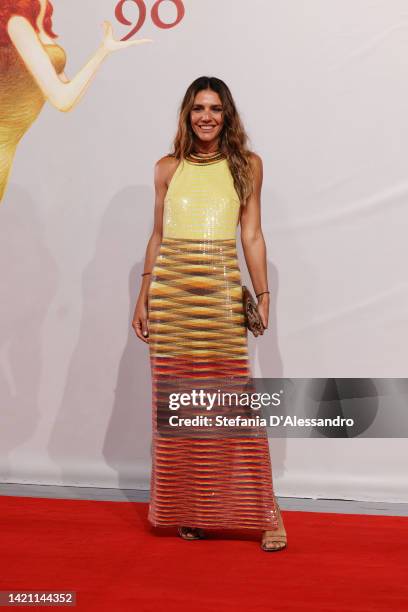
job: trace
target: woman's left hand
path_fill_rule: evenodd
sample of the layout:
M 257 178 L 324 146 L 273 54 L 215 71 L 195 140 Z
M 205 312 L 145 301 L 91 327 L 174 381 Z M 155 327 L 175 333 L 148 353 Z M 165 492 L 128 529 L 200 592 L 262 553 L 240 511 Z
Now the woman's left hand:
M 269 294 L 262 294 L 258 299 L 258 310 L 263 324 L 265 329 L 267 329 L 268 325 L 269 313 L 270 299 Z M 261 335 L 263 335 L 263 332 L 261 332 Z
M 149 42 L 153 42 L 152 39 L 144 38 L 146 39 L 136 39 L 125 41 L 118 40 L 114 39 L 113 34 L 113 29 L 111 23 L 105 20 L 103 24 L 104 32 L 104 36 L 102 44 L 103 47 L 106 51 L 111 52 L 122 49 L 128 47 L 143 44 Z

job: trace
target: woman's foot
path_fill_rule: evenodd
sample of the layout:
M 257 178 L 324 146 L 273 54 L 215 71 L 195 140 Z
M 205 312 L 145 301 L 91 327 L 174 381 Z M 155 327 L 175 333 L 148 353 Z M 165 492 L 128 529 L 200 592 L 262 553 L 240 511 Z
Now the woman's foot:
M 280 509 L 275 497 L 275 502 L 278 514 L 278 526 L 276 530 L 268 530 L 263 532 L 261 546 L 262 550 L 269 552 L 281 550 L 287 546 L 287 537 L 286 532 L 280 510 Z
M 203 530 L 200 528 L 188 527 L 182 526 L 184 527 L 178 527 L 178 532 L 179 534 L 183 539 L 190 540 L 204 539 L 205 535 Z

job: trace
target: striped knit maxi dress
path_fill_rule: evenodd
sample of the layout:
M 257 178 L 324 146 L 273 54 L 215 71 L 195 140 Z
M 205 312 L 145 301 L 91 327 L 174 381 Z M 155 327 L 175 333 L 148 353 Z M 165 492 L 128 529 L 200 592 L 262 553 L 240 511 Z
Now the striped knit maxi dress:
M 232 379 L 252 376 L 248 358 L 247 336 L 242 303 L 242 285 L 236 245 L 236 232 L 239 219 L 240 204 L 227 160 L 220 155 L 213 160 L 195 161 L 190 157 L 181 161 L 170 183 L 164 204 L 162 241 L 152 273 L 148 296 L 149 344 L 152 383 L 152 460 L 151 491 L 148 520 L 155 527 L 185 526 L 207 528 L 230 528 L 277 529 L 278 516 L 274 498 L 270 457 L 266 430 L 259 436 L 208 439 L 161 436 L 157 420 L 157 387 L 161 381 L 183 378 L 227 377 Z

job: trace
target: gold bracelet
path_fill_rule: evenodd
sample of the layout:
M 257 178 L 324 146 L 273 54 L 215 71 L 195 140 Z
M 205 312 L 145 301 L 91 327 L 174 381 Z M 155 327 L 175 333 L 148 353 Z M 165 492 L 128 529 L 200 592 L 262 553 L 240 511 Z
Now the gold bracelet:
M 266 291 L 262 292 L 258 294 L 256 294 L 256 296 L 257 298 L 262 295 L 265 294 L 270 294 L 270 291 Z
M 151 272 L 145 272 L 140 275 L 143 276 L 148 275 L 153 273 Z

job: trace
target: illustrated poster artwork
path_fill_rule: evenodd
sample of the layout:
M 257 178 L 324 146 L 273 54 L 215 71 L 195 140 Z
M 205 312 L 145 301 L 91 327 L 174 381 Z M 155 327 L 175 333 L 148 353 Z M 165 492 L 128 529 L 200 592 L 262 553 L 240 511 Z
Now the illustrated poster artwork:
M 121 0 L 112 6 L 112 10 L 118 22 L 129 27 L 129 31 L 119 41 L 114 37 L 112 24 L 108 21 L 104 21 L 102 43 L 81 70 L 73 78 L 68 78 L 65 71 L 68 59 L 63 48 L 55 42 L 58 36 L 53 29 L 53 4 L 48 0 L 2 0 L 0 11 L 0 203 L 3 199 L 19 142 L 39 116 L 46 102 L 63 112 L 71 111 L 79 102 L 104 59 L 112 53 L 130 47 L 152 41 L 146 38 L 137 39 L 133 38 L 143 26 L 147 18 L 148 8 L 144 0 Z M 179 0 L 172 0 L 177 12 L 176 19 L 170 23 L 164 22 L 159 14 L 163 0 L 157 0 L 150 9 L 152 22 L 159 28 L 164 29 L 175 27 L 183 19 L 185 12 L 183 2 Z M 126 4 L 136 4 L 139 16 L 135 24 L 126 17 Z

